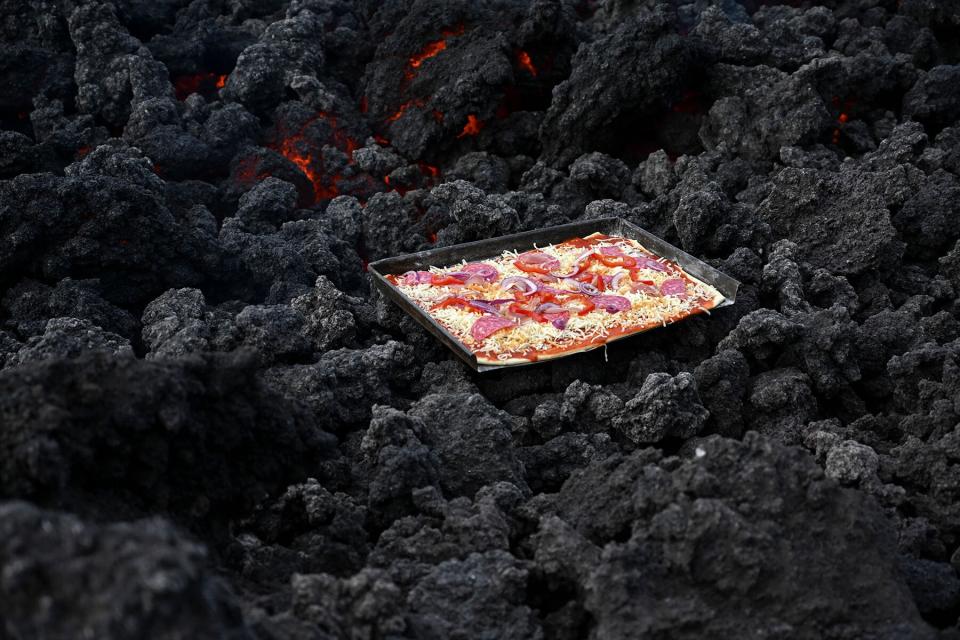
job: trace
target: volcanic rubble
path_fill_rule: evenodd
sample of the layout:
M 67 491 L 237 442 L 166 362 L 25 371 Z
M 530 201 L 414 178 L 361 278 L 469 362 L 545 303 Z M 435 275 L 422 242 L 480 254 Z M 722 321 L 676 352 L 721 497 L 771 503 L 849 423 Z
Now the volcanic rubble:
M 960 4 L 922 0 L 851 0 L 821 3 L 714 0 L 268 0 L 15 0 L 0 4 L 0 609 L 1 638 L 351 638 L 957 638 L 960 598 Z M 741 280 L 737 304 L 579 357 L 478 376 L 371 287 L 365 265 L 382 257 L 608 215 L 623 216 Z

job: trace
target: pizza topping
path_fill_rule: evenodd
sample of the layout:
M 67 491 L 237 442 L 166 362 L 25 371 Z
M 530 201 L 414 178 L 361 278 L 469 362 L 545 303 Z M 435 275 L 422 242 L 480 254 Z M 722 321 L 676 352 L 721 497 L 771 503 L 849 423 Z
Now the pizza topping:
M 645 256 L 640 256 L 635 258 L 636 264 L 639 268 L 643 268 L 661 272 L 667 272 L 668 269 L 665 265 L 658 261 Z
M 596 307 L 595 303 L 589 298 L 586 295 L 574 294 L 568 298 L 567 302 L 568 304 L 572 302 L 579 305 L 576 310 L 579 316 L 584 316 Z
M 431 310 L 440 309 L 453 306 L 468 308 L 474 307 L 473 302 L 457 296 L 449 296 L 431 307 Z
M 403 274 L 403 283 L 407 285 L 424 284 L 429 284 L 432 280 L 432 274 L 428 271 L 409 271 Z
M 570 317 L 570 313 L 567 311 L 563 311 L 556 314 L 548 314 L 547 317 L 552 325 L 559 330 L 564 330 L 566 327 Z
M 445 274 L 441 275 L 437 274 L 431 274 L 430 284 L 433 286 L 456 285 L 461 285 L 465 284 L 465 279 L 462 279 L 453 274 Z
M 593 298 L 593 301 L 596 306 L 605 310 L 609 313 L 615 313 L 621 311 L 626 311 L 632 308 L 630 300 L 623 296 L 607 295 L 598 295 Z
M 673 296 L 686 296 L 686 283 L 680 279 L 669 279 L 661 283 L 660 290 L 664 295 Z
M 485 281 L 489 283 L 495 282 L 499 276 L 498 270 L 492 266 L 485 263 L 470 263 L 462 267 L 462 272 L 480 277 Z
M 513 321 L 499 316 L 483 316 L 476 321 L 471 327 L 470 332 L 475 341 L 480 342 L 484 340 L 493 334 L 506 328 L 515 326 Z
M 541 304 L 535 309 L 537 313 L 546 314 L 552 314 L 561 313 L 565 311 L 563 307 L 558 304 L 551 302 L 546 302 Z
M 658 297 L 662 296 L 661 292 L 652 281 L 646 281 L 642 280 L 634 284 L 631 284 L 631 291 L 634 293 L 641 293 L 649 296 Z
M 474 308 L 495 315 L 499 315 L 499 310 L 496 301 L 474 300 L 469 300 L 468 305 Z
M 545 253 L 537 251 L 531 251 L 519 255 L 514 265 L 519 269 L 526 272 L 547 275 L 551 275 L 551 271 L 559 268 L 560 262 L 557 258 Z
M 501 283 L 501 288 L 506 291 L 515 288 L 523 295 L 530 295 L 536 292 L 541 287 L 535 281 L 529 278 L 520 276 L 513 276 L 504 279 Z
M 612 277 L 609 288 L 611 288 L 615 290 L 619 290 L 624 278 L 631 274 L 627 271 L 620 271 Z
M 590 296 L 597 296 L 601 293 L 597 286 L 584 282 L 579 282 L 578 285 L 579 290 L 583 293 Z

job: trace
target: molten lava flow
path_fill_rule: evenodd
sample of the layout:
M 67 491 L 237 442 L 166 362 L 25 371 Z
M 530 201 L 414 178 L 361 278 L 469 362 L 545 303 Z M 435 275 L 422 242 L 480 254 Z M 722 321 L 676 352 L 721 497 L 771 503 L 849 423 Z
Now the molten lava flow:
M 390 145 L 390 141 L 385 137 L 378 134 L 374 134 L 373 137 L 376 142 L 381 146 L 385 147 Z
M 225 74 L 217 74 L 210 72 L 203 72 L 201 73 L 176 77 L 173 82 L 175 93 L 178 100 L 182 101 L 194 93 L 198 93 L 205 96 L 212 95 L 215 91 L 224 87 L 228 76 Z
M 838 125 L 832 131 L 831 140 L 832 144 L 836 145 L 840 143 L 841 127 L 849 122 L 850 118 L 850 113 L 857 101 L 852 99 L 841 100 L 840 96 L 832 96 L 831 103 L 838 113 L 836 119 Z
M 430 177 L 434 179 L 438 178 L 440 175 L 440 171 L 438 167 L 430 165 L 422 161 L 417 163 L 420 169 L 423 174 Z
M 359 107 L 361 113 L 367 113 L 368 109 L 368 102 L 366 96 L 362 96 L 360 100 Z
M 91 151 L 91 147 L 86 145 L 78 148 L 75 153 L 75 157 L 79 159 L 84 157 Z
M 280 140 L 268 146 L 277 151 L 296 166 L 300 171 L 312 184 L 315 202 L 333 198 L 340 194 L 338 183 L 344 176 L 338 175 L 328 176 L 325 171 L 322 156 L 316 156 L 313 148 L 314 144 L 304 133 L 316 121 L 322 119 L 326 120 L 332 132 L 333 142 L 336 147 L 348 155 L 348 163 L 353 164 L 352 152 L 359 147 L 357 142 L 337 128 L 337 118 L 324 112 L 319 112 L 303 124 L 297 132 L 291 133 L 282 132 L 278 129 Z
M 467 136 L 474 136 L 478 135 L 482 128 L 484 123 L 473 114 L 469 114 L 467 117 L 467 122 L 460 134 L 458 134 L 457 138 L 463 138 Z
M 436 109 L 432 109 L 432 114 L 434 118 L 438 123 L 442 123 L 444 118 L 444 113 Z
M 423 101 L 419 100 L 410 100 L 400 105 L 397 111 L 386 119 L 387 124 L 388 123 L 394 122 L 402 117 L 408 108 L 412 106 L 419 107 L 423 107 Z
M 427 237 L 430 243 L 435 244 L 437 241 L 437 233 L 431 231 L 427 233 Z
M 537 70 L 533 63 L 529 54 L 525 51 L 520 50 L 517 54 L 517 60 L 521 67 L 530 73 L 533 77 L 537 77 Z
M 408 67 L 405 73 L 405 80 L 412 80 L 415 75 L 414 69 L 418 69 L 422 65 L 424 61 L 436 56 L 447 48 L 447 38 L 464 34 L 464 26 L 461 24 L 451 29 L 446 29 L 441 32 L 442 38 L 429 43 L 418 53 L 412 56 L 408 60 Z

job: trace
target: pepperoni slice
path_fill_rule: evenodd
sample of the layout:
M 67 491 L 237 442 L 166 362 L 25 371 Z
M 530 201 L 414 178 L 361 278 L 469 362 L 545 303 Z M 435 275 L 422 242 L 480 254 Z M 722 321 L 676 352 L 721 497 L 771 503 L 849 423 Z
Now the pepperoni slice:
M 611 295 L 599 295 L 593 297 L 593 301 L 597 308 L 601 308 L 605 310 L 609 313 L 614 313 L 631 309 L 632 305 L 626 297 Z
M 660 291 L 665 295 L 670 295 L 684 297 L 686 296 L 686 283 L 680 279 L 669 279 L 660 284 Z
M 514 326 L 514 322 L 506 318 L 488 315 L 480 318 L 475 322 L 471 328 L 470 332 L 475 341 L 480 342 L 498 331 Z

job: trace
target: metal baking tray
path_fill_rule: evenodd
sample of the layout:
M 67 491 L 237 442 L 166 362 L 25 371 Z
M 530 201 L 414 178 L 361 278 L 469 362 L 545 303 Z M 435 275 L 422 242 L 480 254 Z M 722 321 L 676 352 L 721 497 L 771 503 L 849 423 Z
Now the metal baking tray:
M 537 245 L 556 244 L 575 237 L 583 237 L 596 232 L 633 239 L 655 254 L 678 263 L 685 271 L 717 289 L 725 298 L 716 308 L 733 305 L 740 282 L 622 218 L 608 217 L 572 223 L 383 259 L 370 263 L 368 269 L 377 288 L 475 370 L 481 372 L 529 365 L 537 362 L 497 365 L 480 364 L 468 348 L 386 279 L 385 275 L 400 274 L 412 270 L 427 270 L 430 266 L 447 267 L 465 260 L 469 262 L 498 256 L 505 250 L 526 251 Z M 600 348 L 613 341 L 637 335 L 641 332 L 615 337 L 590 349 Z

